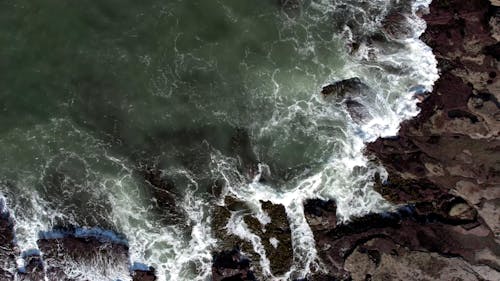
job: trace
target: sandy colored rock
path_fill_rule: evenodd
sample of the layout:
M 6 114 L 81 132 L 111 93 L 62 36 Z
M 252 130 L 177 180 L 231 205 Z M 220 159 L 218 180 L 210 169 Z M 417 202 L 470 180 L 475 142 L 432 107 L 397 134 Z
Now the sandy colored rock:
M 459 258 L 452 258 L 444 257 L 434 253 L 429 253 L 409 250 L 400 245 L 394 243 L 388 239 L 380 238 L 375 238 L 358 246 L 346 260 L 345 265 L 345 269 L 352 273 L 352 278 L 354 281 L 375 280 L 385 281 L 396 280 L 497 280 L 500 278 L 500 272 L 488 267 L 477 267 Z M 380 244 L 391 245 L 382 250 L 378 249 Z
M 496 236 L 500 238 L 500 228 L 499 224 L 500 218 L 500 199 L 496 199 L 483 202 L 481 207 L 479 208 L 479 212 L 480 216 L 484 219 L 487 225 L 489 226 Z

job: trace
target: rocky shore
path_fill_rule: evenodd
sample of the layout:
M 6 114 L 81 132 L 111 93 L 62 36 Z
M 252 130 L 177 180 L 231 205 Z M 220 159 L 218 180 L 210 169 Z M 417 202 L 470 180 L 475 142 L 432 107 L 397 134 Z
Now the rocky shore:
M 434 0 L 424 17 L 428 26 L 421 39 L 432 47 L 437 58 L 440 75 L 432 93 L 426 93 L 419 97 L 421 112 L 417 117 L 403 123 L 396 137 L 379 139 L 367 145 L 366 155 L 384 166 L 390 175 L 386 181 L 375 178 L 376 188 L 386 199 L 400 207 L 392 213 L 376 214 L 356 219 L 347 225 L 337 225 L 335 202 L 331 201 L 312 200 L 305 203 L 306 217 L 313 231 L 323 270 L 316 273 L 310 280 L 500 280 L 500 246 L 499 242 L 500 214 L 498 209 L 500 205 L 500 144 L 499 127 L 500 116 L 498 66 L 499 53 L 499 2 L 483 0 Z M 352 86 L 353 80 L 346 80 L 324 88 L 322 94 L 327 98 L 332 93 Z M 391 13 L 385 23 L 392 36 L 399 32 L 398 25 L 391 23 L 405 17 Z M 221 210 L 221 220 L 229 214 L 228 210 Z M 222 234 L 220 238 L 237 243 Z M 274 235 L 272 230 L 261 239 Z M 245 245 L 246 251 L 252 252 L 251 246 Z
M 392 212 L 365 216 L 345 225 L 337 224 L 336 206 L 333 201 L 309 200 L 304 206 L 307 220 L 313 231 L 322 268 L 307 280 L 500 280 L 500 83 L 498 65 L 500 54 L 500 2 L 495 0 L 434 0 L 424 18 L 429 26 L 421 38 L 433 49 L 439 63 L 440 75 L 432 93 L 425 94 L 420 104 L 421 112 L 417 117 L 403 123 L 397 137 L 379 139 L 367 145 L 366 154 L 385 167 L 390 177 L 385 181 L 375 178 L 377 191 L 400 208 Z M 75 280 L 61 269 L 72 264 L 98 264 L 110 266 L 110 270 L 127 272 L 130 268 L 127 245 L 92 237 L 78 237 L 68 235 L 55 239 L 39 239 L 38 244 L 44 255 L 43 264 L 37 253 L 26 257 L 26 267 L 17 280 Z M 258 257 L 250 244 L 228 235 L 222 230 L 232 210 L 245 212 L 246 206 L 233 198 L 227 197 L 224 206 L 216 207 L 213 225 L 216 236 L 223 241 L 220 253 L 214 255 L 214 270 L 217 280 L 262 280 L 251 271 L 259 272 Z M 283 206 L 262 201 L 262 207 L 270 215 L 271 223 L 263 226 L 252 216 L 244 216 L 243 221 L 261 240 L 269 259 L 272 273 L 278 275 L 288 271 L 291 264 L 291 233 Z M 20 254 L 14 243 L 13 220 L 5 211 L 0 216 L 0 280 L 14 280 L 14 272 L 4 271 L 1 268 L 16 268 L 16 259 Z M 155 195 L 169 206 L 176 203 L 168 192 L 168 185 L 160 180 L 154 171 L 149 170 L 143 177 L 160 191 Z M 155 281 L 154 268 L 131 268 L 138 269 L 131 272 L 134 281 Z M 253 155 L 247 153 L 245 162 L 254 163 Z M 293 11 L 297 1 L 285 1 Z M 249 257 L 240 256 L 238 245 Z
M 387 182 L 377 182 L 377 190 L 388 200 L 403 207 L 394 213 L 368 216 L 345 226 L 330 225 L 334 212 L 321 209 L 308 215 L 317 222 L 323 218 L 328 227 L 314 228 L 317 246 L 329 272 L 325 280 L 336 278 L 358 280 L 500 280 L 500 246 L 499 242 L 500 216 L 500 134 L 500 83 L 498 78 L 499 40 L 499 2 L 482 0 L 463 1 L 459 0 L 434 0 L 430 7 L 430 13 L 423 16 L 428 26 L 421 39 L 432 47 L 440 70 L 440 78 L 436 82 L 432 93 L 428 93 L 420 104 L 421 112 L 417 117 L 403 123 L 397 137 L 379 140 L 367 145 L 366 154 L 383 164 L 389 174 Z
M 309 280 L 500 280 L 500 246 L 499 241 L 500 207 L 500 144 L 499 127 L 500 116 L 498 67 L 499 51 L 499 14 L 498 3 L 493 1 L 434 0 L 427 14 L 423 15 L 428 27 L 421 39 L 433 48 L 441 73 L 432 93 L 421 94 L 421 113 L 415 118 L 403 123 L 396 137 L 379 139 L 367 145 L 366 155 L 384 166 L 390 175 L 386 181 L 375 178 L 376 188 L 386 199 L 400 207 L 394 212 L 371 215 L 357 219 L 346 225 L 337 224 L 335 203 L 331 201 L 310 200 L 305 205 L 306 217 L 313 231 L 323 270 L 310 277 Z M 332 93 L 352 86 L 351 79 L 324 87 L 322 94 L 327 98 Z M 397 34 L 398 26 L 390 23 L 405 16 L 391 14 L 386 23 L 391 34 Z M 272 236 L 272 231 L 265 236 Z

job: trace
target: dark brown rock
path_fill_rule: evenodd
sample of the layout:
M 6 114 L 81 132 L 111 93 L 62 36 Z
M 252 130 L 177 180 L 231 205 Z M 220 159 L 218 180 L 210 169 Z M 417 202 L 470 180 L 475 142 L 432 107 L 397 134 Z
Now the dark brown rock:
M 377 177 L 375 188 L 387 199 L 397 204 L 411 204 L 397 212 L 365 216 L 345 225 L 330 227 L 320 227 L 327 223 L 331 214 L 317 208 L 306 208 L 306 214 L 314 232 L 319 254 L 328 267 L 325 280 L 498 280 L 500 276 L 500 245 L 497 238 L 500 233 L 500 213 L 498 208 L 500 201 L 500 163 L 497 156 L 500 147 L 498 115 L 500 116 L 497 48 L 498 40 L 498 9 L 485 0 L 434 0 L 430 7 L 430 14 L 424 16 L 429 28 L 421 38 L 433 48 L 442 73 L 432 92 L 420 105 L 421 111 L 417 117 L 403 123 L 397 137 L 381 139 L 367 145 L 367 154 L 374 155 L 385 167 L 389 174 L 387 181 L 382 182 Z M 388 16 L 385 22 L 387 32 L 398 25 L 402 15 Z M 325 222 L 316 225 L 313 221 Z
M 325 201 L 317 199 L 313 199 L 311 200 L 307 200 L 304 205 L 304 212 L 308 223 L 313 231 L 320 231 L 330 229 L 334 229 L 337 224 L 336 210 L 336 206 L 335 202 L 331 201 Z
M 225 197 L 225 205 L 221 206 L 215 206 L 213 213 L 212 228 L 214 232 L 214 236 L 219 240 L 218 250 L 219 254 L 228 249 L 232 249 L 236 248 L 248 254 L 249 261 L 254 261 L 253 267 L 258 279 L 261 279 L 258 274 L 261 270 L 259 264 L 254 262 L 260 260 L 260 256 L 254 251 L 251 243 L 241 239 L 238 236 L 228 233 L 226 227 L 232 211 L 249 211 L 249 210 L 245 203 L 232 197 Z
M 338 102 L 342 100 L 347 97 L 355 97 L 360 95 L 364 92 L 369 90 L 368 86 L 362 83 L 358 77 L 343 80 L 327 85 L 323 87 L 321 93 L 325 99 L 332 99 Z
M 133 281 L 153 281 L 157 280 L 156 275 L 155 277 L 154 271 L 135 271 L 132 276 L 133 277 Z
M 224 206 L 217 206 L 214 212 L 212 226 L 219 241 L 221 250 L 236 247 L 248 254 L 248 258 L 253 262 L 254 271 L 257 279 L 263 279 L 259 274 L 261 272 L 260 265 L 256 262 L 260 260 L 260 255 L 254 252 L 252 244 L 234 235 L 228 233 L 225 227 L 232 212 L 236 211 L 243 212 L 243 219 L 246 224 L 252 233 L 260 237 L 263 246 L 270 264 L 272 274 L 278 276 L 287 272 L 291 268 L 293 255 L 291 240 L 291 231 L 285 209 L 282 205 L 276 205 L 269 202 L 261 202 L 262 208 L 268 215 L 271 220 L 270 224 L 262 225 L 259 220 L 252 216 L 249 208 L 242 202 L 230 197 L 226 197 Z
M 245 223 L 249 226 L 253 233 L 259 236 L 265 249 L 267 258 L 269 259 L 272 273 L 277 276 L 281 275 L 289 271 L 292 264 L 292 260 L 293 256 L 291 238 L 291 231 L 284 206 L 272 204 L 273 203 L 267 201 L 262 203 L 262 209 L 268 214 L 271 219 L 270 224 L 263 225 L 254 217 L 249 215 L 244 218 Z
M 365 280 L 360 277 L 366 274 L 375 275 L 389 272 L 390 267 L 400 267 L 411 273 L 416 268 L 411 268 L 411 263 L 395 258 L 389 261 L 385 257 L 398 256 L 398 251 L 394 252 L 396 245 L 399 250 L 403 248 L 411 254 L 426 253 L 420 257 L 410 257 L 422 261 L 430 262 L 431 257 L 439 257 L 440 261 L 453 268 L 452 264 L 457 260 L 471 268 L 474 275 L 481 275 L 483 270 L 475 266 L 481 265 L 488 275 L 496 275 L 500 269 L 499 259 L 500 253 L 500 246 L 495 240 L 493 233 L 483 224 L 479 223 L 471 228 L 467 227 L 467 221 L 451 223 L 446 219 L 431 213 L 420 215 L 413 208 L 403 209 L 396 213 L 375 214 L 357 219 L 347 225 L 339 225 L 332 229 L 323 229 L 313 228 L 319 254 L 325 263 L 331 275 L 341 279 L 350 276 L 355 280 Z M 385 278 L 380 277 L 372 280 L 402 280 L 401 275 L 396 275 Z M 440 274 L 439 268 L 428 269 L 425 274 Z M 374 239 L 378 242 L 367 246 L 366 242 Z M 467 268 L 457 272 L 466 276 Z M 356 251 L 360 252 L 364 257 L 359 257 Z M 449 260 L 445 257 L 454 257 Z M 379 267 L 386 268 L 382 271 Z M 359 272 L 365 272 L 361 276 Z M 422 280 L 417 278 L 412 280 Z
M 389 180 L 385 185 L 377 185 L 377 190 L 386 198 L 396 203 L 427 201 L 436 201 L 448 194 L 458 195 L 477 211 L 470 210 L 458 216 L 472 218 L 477 213 L 496 235 L 500 235 L 500 227 L 498 209 L 494 203 L 500 196 L 500 163 L 496 155 L 500 146 L 500 126 L 497 119 L 500 114 L 499 98 L 498 65 L 494 46 L 498 43 L 498 9 L 491 6 L 487 0 L 459 1 L 443 1 L 437 0 L 432 2 L 429 15 L 423 16 L 428 23 L 428 29 L 422 37 L 433 49 L 439 63 L 441 75 L 429 97 L 420 104 L 421 112 L 417 117 L 403 123 L 396 138 L 380 139 L 367 145 L 367 152 L 376 156 L 389 172 Z
M 24 281 L 44 281 L 45 279 L 44 266 L 41 256 L 37 255 L 30 255 L 24 257 L 25 265 L 24 271 L 17 274 L 19 280 Z
M 353 120 L 358 123 L 362 122 L 369 119 L 370 115 L 366 107 L 362 102 L 366 96 L 370 96 L 371 89 L 358 78 L 352 78 L 343 80 L 327 85 L 322 88 L 321 94 L 325 100 L 337 103 L 343 102 L 342 103 Z
M 472 280 L 495 280 L 499 278 L 500 256 L 498 240 L 499 213 L 498 209 L 500 165 L 495 155 L 499 147 L 498 105 L 497 44 L 494 24 L 499 21 L 491 19 L 499 13 L 493 12 L 487 1 L 446 1 L 434 0 L 430 8 L 430 14 L 425 16 L 429 28 L 422 37 L 434 50 L 441 70 L 441 77 L 436 83 L 433 92 L 420 104 L 421 112 L 416 118 L 403 123 L 397 137 L 377 140 L 367 146 L 367 152 L 376 156 L 389 172 L 389 179 L 383 183 L 376 179 L 376 188 L 385 198 L 397 204 L 413 203 L 412 207 L 393 214 L 370 215 L 353 221 L 349 224 L 336 226 L 334 217 L 335 209 L 332 203 L 308 202 L 305 207 L 307 219 L 314 233 L 319 254 L 329 269 L 326 274 L 313 276 L 319 280 L 437 280 L 441 279 Z M 397 33 L 403 21 L 403 14 L 388 14 L 384 24 L 386 34 Z M 326 86 L 322 94 L 328 96 L 336 92 L 338 87 Z M 324 211 L 328 203 L 330 211 Z
M 98 270 L 102 270 L 103 277 L 106 270 L 114 270 L 124 272 L 128 272 L 129 265 L 128 258 L 128 248 L 126 245 L 114 243 L 110 241 L 105 241 L 94 238 L 80 238 L 68 236 L 60 239 L 41 239 L 37 241 L 39 248 L 44 254 L 44 260 L 47 267 L 47 277 L 51 280 L 71 280 L 65 273 L 65 269 L 69 268 L 73 265 L 96 265 L 93 269 L 96 275 L 99 274 Z M 113 265 L 113 268 L 106 268 L 110 265 Z
M 214 257 L 212 269 L 212 281 L 235 281 L 256 280 L 256 278 L 252 271 L 250 267 L 250 260 L 246 257 L 241 254 L 239 248 L 235 247 L 233 250 L 227 251 L 222 251 L 218 253 L 214 254 Z

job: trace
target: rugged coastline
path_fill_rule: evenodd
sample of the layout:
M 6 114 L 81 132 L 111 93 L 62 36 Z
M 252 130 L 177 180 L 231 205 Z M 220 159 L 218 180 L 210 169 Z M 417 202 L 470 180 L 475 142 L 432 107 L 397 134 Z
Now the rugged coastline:
M 425 18 L 428 28 L 422 39 L 433 48 L 441 71 L 441 77 L 436 83 L 433 93 L 429 93 L 420 105 L 421 113 L 416 118 L 403 123 L 398 136 L 390 139 L 380 139 L 368 145 L 366 153 L 384 165 L 389 173 L 388 182 L 377 182 L 377 190 L 390 201 L 402 206 L 394 212 L 363 217 L 347 225 L 337 225 L 335 203 L 313 200 L 306 203 L 305 208 L 308 221 L 314 233 L 319 254 L 322 259 L 325 272 L 319 272 L 309 280 L 498 280 L 500 276 L 499 216 L 500 194 L 500 164 L 497 156 L 500 151 L 499 130 L 500 115 L 498 66 L 499 50 L 499 9 L 485 0 L 434 0 Z M 27 259 L 26 273 L 20 274 L 22 280 L 43 280 L 44 274 L 51 280 L 73 280 L 56 268 L 68 265 L 58 259 L 61 255 L 73 257 L 75 261 L 84 263 L 98 258 L 102 263 L 128 268 L 127 246 L 93 237 L 70 237 L 39 240 L 39 246 L 44 253 L 45 264 L 49 266 L 45 273 L 36 255 Z M 244 220 L 265 242 L 272 237 L 280 241 L 278 248 L 266 242 L 273 273 L 279 274 L 287 271 L 291 261 L 283 256 L 290 257 L 290 232 L 282 206 L 263 203 L 273 222 L 266 231 L 250 216 Z M 15 264 L 18 253 L 13 241 L 12 221 L 7 213 L 2 213 L 0 221 L 0 258 L 3 263 Z M 221 225 L 229 214 L 228 209 L 238 210 L 246 207 L 227 197 L 226 206 L 220 208 L 213 226 Z M 155 280 L 153 269 L 141 268 L 133 272 L 134 281 Z M 0 272 L 0 280 L 13 280 L 12 272 Z M 224 233 L 218 233 L 222 239 L 227 238 L 227 247 L 240 242 L 224 237 Z M 242 244 L 243 250 L 251 251 L 251 246 Z M 154 175 L 148 180 L 155 185 Z
M 500 146 L 499 131 L 499 82 L 497 77 L 499 52 L 498 32 L 499 14 L 498 3 L 486 1 L 444 1 L 434 0 L 430 7 L 430 13 L 423 16 L 428 26 L 421 39 L 433 49 L 439 63 L 440 77 L 436 82 L 432 93 L 428 93 L 420 104 L 421 112 L 417 117 L 402 123 L 397 137 L 378 140 L 367 145 L 366 153 L 385 166 L 390 176 L 386 182 L 378 181 L 377 190 L 389 201 L 404 206 L 395 213 L 369 216 L 345 226 L 336 226 L 331 224 L 333 212 L 324 210 L 321 206 L 314 208 L 309 217 L 319 222 L 320 228 L 314 227 L 317 246 L 329 272 L 322 280 L 334 280 L 338 278 L 361 280 L 496 280 L 500 277 L 499 213 L 499 173 L 498 150 Z
M 381 138 L 367 145 L 366 154 L 383 165 L 389 173 L 388 180 L 383 182 L 375 177 L 377 191 L 391 202 L 402 207 L 390 213 L 368 215 L 357 219 L 346 225 L 337 225 L 336 206 L 333 201 L 310 200 L 305 205 L 306 216 L 314 234 L 322 269 L 309 280 L 498 280 L 500 276 L 499 211 L 499 177 L 500 168 L 497 155 L 500 147 L 499 132 L 499 84 L 497 76 L 499 51 L 498 4 L 493 1 L 448 1 L 434 0 L 424 17 L 427 23 L 427 29 L 420 39 L 433 48 L 441 74 L 432 93 L 420 93 L 420 115 L 403 123 L 397 137 Z M 386 27 L 394 33 L 398 33 L 398 14 L 386 20 Z M 350 85 L 348 81 L 322 89 L 324 95 Z
M 376 178 L 376 188 L 385 198 L 401 207 L 392 213 L 376 214 L 360 218 L 346 225 L 337 225 L 335 202 L 329 201 L 311 200 L 305 204 L 306 216 L 314 234 L 323 269 L 309 280 L 495 280 L 500 277 L 500 248 L 498 238 L 499 215 L 498 208 L 499 162 L 495 154 L 500 146 L 498 131 L 499 93 L 497 73 L 498 69 L 498 3 L 486 1 L 446 1 L 434 0 L 429 9 L 429 13 L 423 16 L 428 26 L 421 39 L 432 47 L 438 60 L 441 77 L 436 83 L 433 92 L 421 95 L 420 115 L 403 123 L 397 137 L 381 139 L 367 145 L 366 153 L 385 166 L 390 176 L 385 183 Z M 398 15 L 391 15 L 391 19 L 387 19 L 386 27 L 394 33 L 398 33 Z M 265 240 L 272 235 L 272 231 L 260 237 Z M 253 252 L 248 244 L 245 250 Z M 219 238 L 225 238 L 223 232 Z

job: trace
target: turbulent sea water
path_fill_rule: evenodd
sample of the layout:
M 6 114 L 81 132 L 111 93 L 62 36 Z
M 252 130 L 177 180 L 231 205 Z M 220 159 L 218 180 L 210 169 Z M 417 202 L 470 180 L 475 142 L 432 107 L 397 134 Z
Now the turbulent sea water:
M 392 208 L 372 188 L 372 175 L 385 172 L 363 155 L 364 142 L 395 134 L 400 122 L 417 114 L 414 92 L 429 90 L 437 77 L 436 62 L 430 49 L 417 39 L 426 26 L 415 14 L 430 3 L 426 0 L 322 0 L 288 1 L 267 0 L 257 1 L 240 0 L 54 1 L 6 1 L 0 3 L 0 194 L 15 222 L 16 243 L 22 252 L 37 249 L 36 239 L 56 235 L 56 228 L 74 226 L 87 230 L 106 229 L 120 234 L 130 247 L 130 263 L 153 265 L 160 280 L 210 280 L 212 251 L 220 245 L 211 226 L 213 208 L 229 195 L 244 201 L 263 224 L 268 218 L 258 201 L 268 200 L 285 206 L 292 233 L 294 264 L 285 276 L 273 276 L 261 242 L 242 221 L 241 214 L 234 213 L 225 230 L 253 243 L 260 258 L 261 275 L 271 280 L 305 277 L 318 263 L 312 233 L 304 217 L 303 201 L 314 198 L 335 199 L 341 220 Z M 362 118 L 355 118 L 342 101 L 324 99 L 320 93 L 323 85 L 357 76 L 370 90 L 355 97 Z M 64 269 L 77 280 L 130 280 L 128 268 L 105 269 L 74 265 Z M 159 170 L 169 181 L 176 204 L 164 203 L 153 186 L 145 180 L 143 172 L 148 169 Z M 394 33 L 382 30 L 384 17 L 396 11 L 404 15 L 406 24 Z M 231 145 L 236 135 L 249 140 L 244 153 Z M 249 168 L 244 155 L 259 164 L 257 169 Z M 10 270 L 14 272 L 24 264 L 21 258 Z

